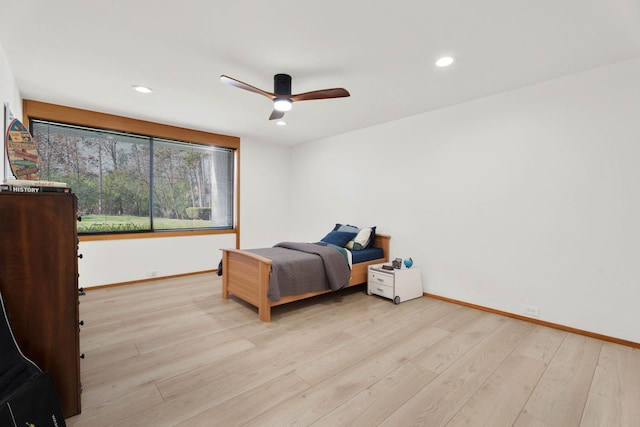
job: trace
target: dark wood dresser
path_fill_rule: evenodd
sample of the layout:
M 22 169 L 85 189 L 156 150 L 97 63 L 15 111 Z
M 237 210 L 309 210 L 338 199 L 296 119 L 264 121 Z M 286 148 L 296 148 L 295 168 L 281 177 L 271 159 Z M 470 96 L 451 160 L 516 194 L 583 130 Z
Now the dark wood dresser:
M 68 193 L 42 193 L 32 194 L 0 192 L 0 290 L 4 297 L 12 329 L 22 352 L 42 369 L 51 374 L 59 394 L 65 419 L 81 412 L 80 382 L 78 260 L 77 213 L 77 201 L 75 195 Z

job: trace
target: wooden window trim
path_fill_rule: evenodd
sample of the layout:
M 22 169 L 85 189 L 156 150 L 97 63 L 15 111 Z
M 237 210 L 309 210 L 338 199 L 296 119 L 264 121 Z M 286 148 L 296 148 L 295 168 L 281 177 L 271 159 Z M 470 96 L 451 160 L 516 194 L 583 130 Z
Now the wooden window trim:
M 146 238 L 218 234 L 236 234 L 236 244 L 239 244 L 240 232 L 240 173 L 239 169 L 240 159 L 240 137 L 219 134 L 173 126 L 98 112 L 25 99 L 23 103 L 23 122 L 27 127 L 32 119 L 38 119 L 75 125 L 136 134 L 145 136 L 212 145 L 236 150 L 236 210 L 235 227 L 227 230 L 203 230 L 159 231 L 144 233 L 132 233 L 97 235 L 84 235 L 78 237 L 80 241 L 114 240 L 123 239 Z

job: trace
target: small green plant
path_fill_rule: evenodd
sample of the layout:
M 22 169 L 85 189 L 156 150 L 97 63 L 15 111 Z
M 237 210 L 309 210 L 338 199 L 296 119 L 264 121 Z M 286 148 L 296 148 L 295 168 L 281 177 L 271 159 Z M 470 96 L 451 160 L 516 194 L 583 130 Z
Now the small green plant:
M 142 224 L 126 223 L 91 223 L 84 225 L 80 225 L 79 223 L 78 230 L 79 233 L 93 233 L 116 232 L 123 232 L 132 231 L 149 230 L 149 226 L 143 226 Z

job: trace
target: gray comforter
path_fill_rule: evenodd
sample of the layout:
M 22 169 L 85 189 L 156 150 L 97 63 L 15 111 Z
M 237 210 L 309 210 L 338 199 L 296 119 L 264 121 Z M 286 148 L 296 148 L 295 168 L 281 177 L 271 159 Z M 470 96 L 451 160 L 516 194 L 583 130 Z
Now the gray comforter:
M 269 288 L 267 295 L 270 300 L 279 301 L 282 296 L 294 295 L 331 289 L 335 291 L 348 285 L 351 274 L 350 268 L 343 255 L 337 247 L 317 245 L 312 243 L 282 242 L 271 248 L 256 249 L 248 250 L 272 260 Z

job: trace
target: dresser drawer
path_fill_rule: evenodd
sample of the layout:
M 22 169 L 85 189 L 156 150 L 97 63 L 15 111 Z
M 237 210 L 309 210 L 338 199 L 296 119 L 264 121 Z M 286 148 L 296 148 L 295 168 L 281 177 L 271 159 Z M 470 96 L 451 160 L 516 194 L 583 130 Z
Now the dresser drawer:
M 393 287 L 394 285 L 394 275 L 390 274 L 379 273 L 374 271 L 369 271 L 368 282 L 373 285 L 374 284 L 379 285 L 381 284 L 386 286 Z
M 388 286 L 374 282 L 368 282 L 368 293 L 378 295 L 387 298 L 394 300 L 394 293 L 393 286 Z

